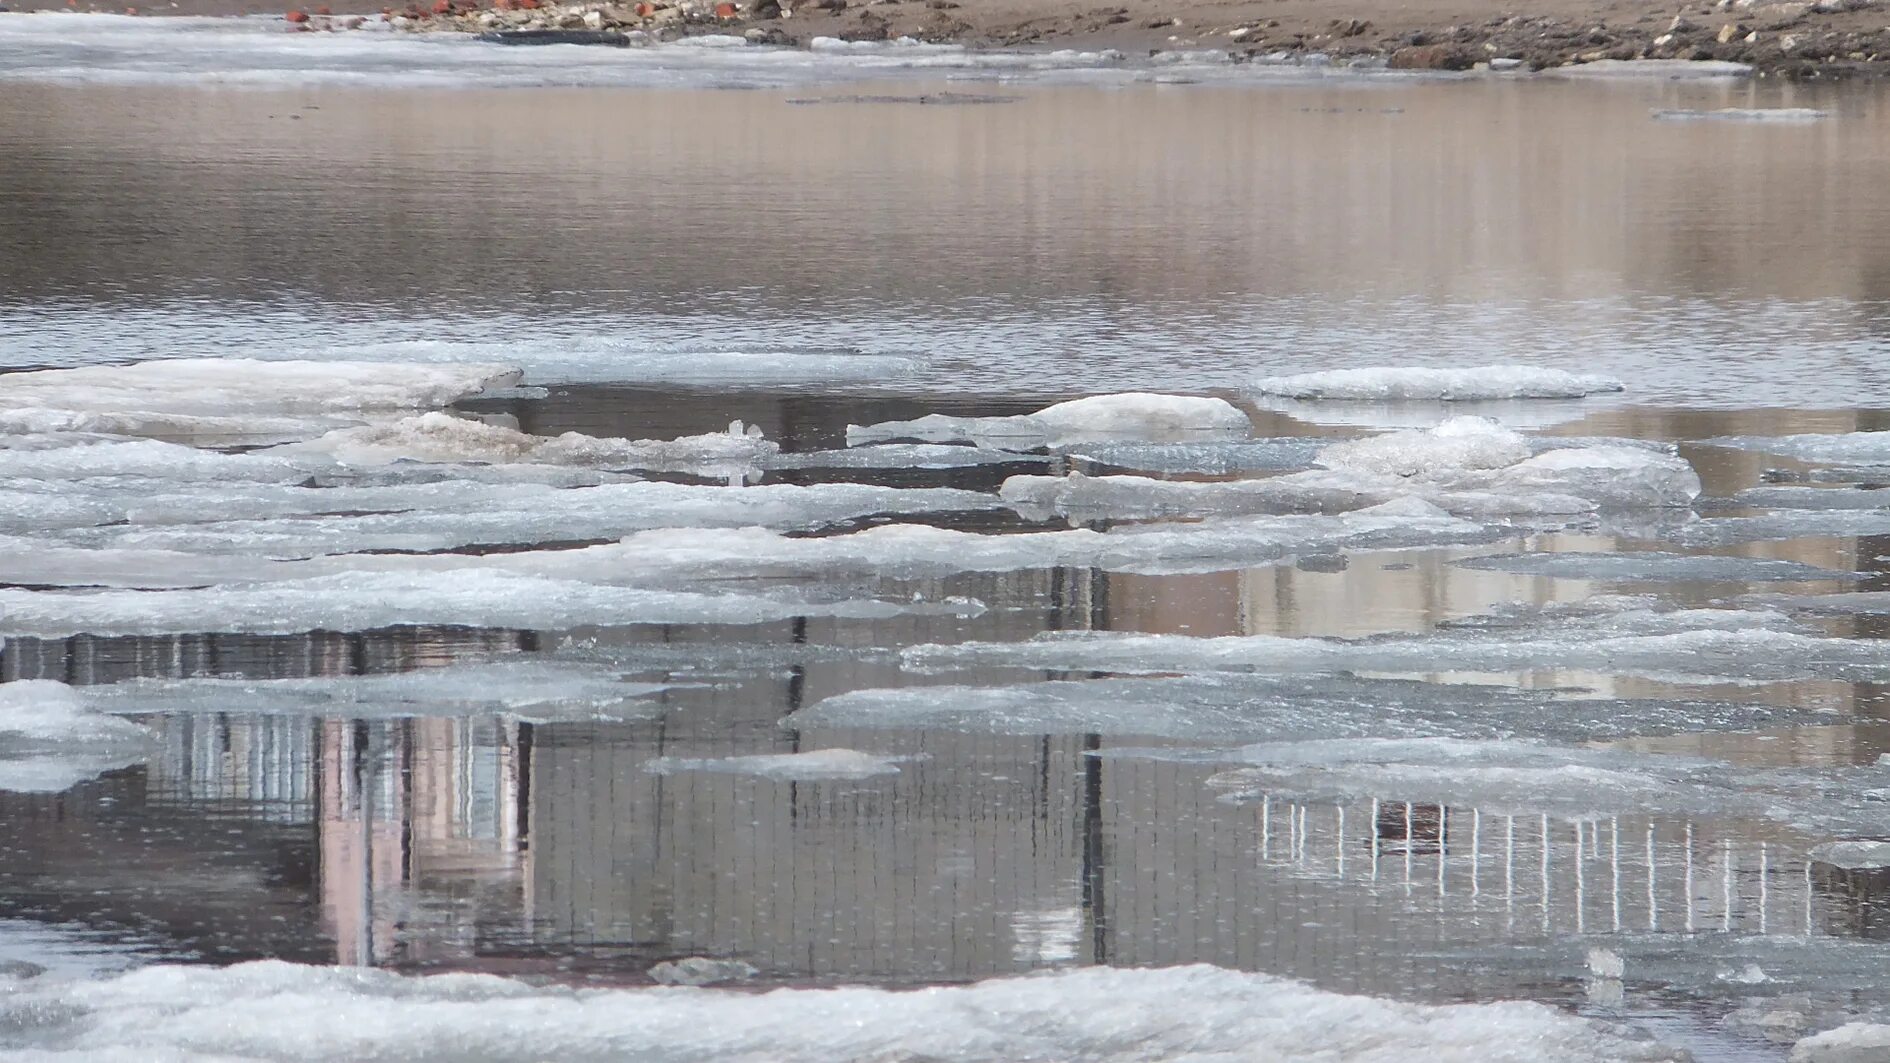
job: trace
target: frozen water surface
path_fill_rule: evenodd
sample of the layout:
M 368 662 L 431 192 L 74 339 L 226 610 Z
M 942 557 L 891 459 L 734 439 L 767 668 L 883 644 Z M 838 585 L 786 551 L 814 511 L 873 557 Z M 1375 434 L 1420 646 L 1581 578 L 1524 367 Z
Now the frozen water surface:
M 1747 81 L 1436 79 L 1054 51 L 985 53 L 900 42 L 769 49 L 722 40 L 624 49 L 499 49 L 447 37 L 283 33 L 280 21 L 0 16 L 0 245 L 0 394 L 0 1055 L 25 1058 L 895 1058 L 1693 1059 L 1743 1062 L 1875 1049 L 1854 1024 L 1890 1024 L 1885 958 L 1885 510 L 1874 498 L 1886 457 L 1883 88 Z M 1653 122 L 1650 110 L 1825 110 L 1818 123 Z M 943 92 L 1007 98 L 1004 107 L 912 107 L 898 100 Z

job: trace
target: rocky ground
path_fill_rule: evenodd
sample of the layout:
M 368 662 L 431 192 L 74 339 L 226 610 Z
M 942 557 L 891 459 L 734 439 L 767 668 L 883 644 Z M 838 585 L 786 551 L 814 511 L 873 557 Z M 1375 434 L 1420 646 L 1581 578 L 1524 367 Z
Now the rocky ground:
M 282 10 L 267 0 L 163 0 L 142 13 L 277 14 L 308 31 L 394 28 L 411 32 L 565 29 L 627 34 L 633 43 L 688 34 L 729 33 L 766 43 L 803 44 L 819 36 L 852 40 L 913 39 L 978 46 L 1116 48 L 1128 54 L 1195 49 L 1225 49 L 1235 60 L 1317 58 L 1411 69 L 1546 68 L 1610 59 L 1726 60 L 1750 64 L 1760 74 L 1796 77 L 1834 77 L 1890 71 L 1890 0 L 1725 0 L 1661 6 L 1612 0 L 1548 0 L 1519 15 L 1505 0 L 1128 0 L 1098 5 L 1078 0 L 566 0 L 421 0 L 388 8 L 385 0 L 327 0 L 326 6 Z M 14 8 L 120 9 L 99 0 L 24 0 Z

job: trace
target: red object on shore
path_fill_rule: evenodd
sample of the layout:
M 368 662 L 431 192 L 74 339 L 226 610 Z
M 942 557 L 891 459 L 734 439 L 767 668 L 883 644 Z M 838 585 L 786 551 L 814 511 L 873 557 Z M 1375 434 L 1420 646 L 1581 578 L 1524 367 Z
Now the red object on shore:
M 314 14 L 322 16 L 332 16 L 332 10 L 326 6 L 321 6 L 314 9 Z
M 306 23 L 310 17 L 304 12 L 299 10 L 290 10 L 284 17 L 287 22 L 294 24 Z
M 634 12 L 638 17 L 647 18 L 652 16 L 656 10 L 655 4 L 648 2 L 638 2 L 634 8 Z
M 445 15 L 451 13 L 453 6 L 452 0 L 435 0 L 432 9 L 433 15 Z
M 718 18 L 725 20 L 734 19 L 738 13 L 738 8 L 734 3 L 723 0 L 723 2 L 717 4 L 714 10 Z

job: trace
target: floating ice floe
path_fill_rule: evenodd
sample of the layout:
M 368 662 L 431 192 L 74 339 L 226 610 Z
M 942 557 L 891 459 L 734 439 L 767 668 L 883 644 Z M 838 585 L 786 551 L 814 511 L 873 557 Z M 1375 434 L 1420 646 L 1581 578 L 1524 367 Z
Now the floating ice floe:
M 1085 444 L 1069 455 L 1105 466 L 1150 472 L 1220 474 L 1253 471 L 1297 470 L 1309 467 L 1321 445 L 1319 440 L 1282 438 L 1239 442 L 1157 444 L 1126 442 Z
M 59 792 L 106 772 L 141 763 L 154 747 L 149 729 L 89 707 L 74 690 L 61 683 L 44 680 L 25 680 L 0 684 L 0 791 Z
M 1730 556 L 1675 554 L 1649 551 L 1620 553 L 1580 552 L 1541 552 L 1482 556 L 1452 561 L 1458 567 L 1569 579 L 1605 581 L 1645 580 L 1668 581 L 1732 581 L 1745 582 L 1834 580 L 1849 581 L 1861 578 L 1858 573 L 1832 570 L 1791 560 Z
M 1820 464 L 1846 463 L 1863 464 L 1890 463 L 1890 431 L 1861 431 L 1845 433 L 1809 433 L 1778 436 L 1728 436 L 1711 438 L 1701 441 L 1703 445 L 1732 449 L 1748 450 Z
M 1625 390 L 1621 381 L 1609 377 L 1526 366 L 1512 365 L 1468 368 L 1398 367 L 1355 368 L 1260 379 L 1251 386 L 1259 393 L 1304 400 L 1393 401 L 1421 400 L 1462 401 L 1568 398 Z
M 570 431 L 554 437 L 527 434 L 511 428 L 433 412 L 388 423 L 337 429 L 318 438 L 277 448 L 276 453 L 319 453 L 347 465 L 382 465 L 400 461 L 440 463 L 545 464 L 716 474 L 749 469 L 778 451 L 778 445 L 735 422 L 727 433 L 713 433 L 666 440 L 635 440 L 596 437 Z
M 444 579 L 452 572 L 486 572 L 614 585 L 700 587 L 702 582 L 741 579 L 921 578 L 966 572 L 1075 567 L 1154 574 L 1221 571 L 1274 563 L 1298 554 L 1354 549 L 1404 549 L 1488 542 L 1514 533 L 1452 517 L 1421 502 L 1409 500 L 1332 516 L 1305 515 L 1217 520 L 1190 524 L 990 534 L 899 523 L 815 538 L 790 536 L 762 528 L 685 527 L 636 533 L 616 543 L 569 549 L 507 551 L 493 554 L 325 554 L 315 548 L 312 528 L 300 542 L 285 537 L 244 553 L 215 553 L 218 544 L 232 550 L 258 542 L 226 535 L 210 540 L 194 528 L 159 528 L 118 534 L 94 547 L 61 546 L 23 537 L 0 537 L 0 584 L 168 589 L 242 583 L 272 583 L 346 574 L 428 574 Z M 133 541 L 159 541 L 188 549 L 122 546 Z M 305 560 L 273 560 L 271 551 Z
M 1646 1063 L 1684 1060 L 1685 1054 L 1628 1028 L 1580 1018 L 1536 1002 L 1422 1005 L 1331 993 L 1272 976 L 1201 966 L 1136 969 L 1092 968 L 901 992 L 876 988 L 780 989 L 762 994 L 698 988 L 586 989 L 535 986 L 490 975 L 457 974 L 409 977 L 372 969 L 313 967 L 266 961 L 228 966 L 153 966 L 98 980 L 41 977 L 10 986 L 8 1007 L 33 1018 L 30 1046 L 51 1058 L 232 1059 L 310 1063 L 366 1059 L 529 1061 L 553 1054 L 571 1063 L 633 1058 L 646 1063 L 804 1063 L 901 1058 L 965 1063 L 1064 1058 L 1106 1063 L 1168 1059 L 1227 1060 L 1340 1059 L 1353 1063 L 1397 1063 L 1420 1057 L 1440 1063 Z
M 1730 503 L 1740 507 L 1784 510 L 1890 510 L 1890 492 L 1871 489 L 1824 488 L 1800 486 L 1761 486 L 1744 490 L 1731 497 Z
M 989 510 L 1002 504 L 990 495 L 954 489 L 897 488 L 845 483 L 730 487 L 645 481 L 564 490 L 526 484 L 495 492 L 469 491 L 456 498 L 448 486 L 429 500 L 395 512 L 329 516 L 317 521 L 298 516 L 198 523 L 93 527 L 66 532 L 68 544 L 103 549 L 160 550 L 292 558 L 376 550 L 417 551 L 448 550 L 462 547 L 608 539 L 651 528 L 770 527 L 803 530 L 870 515 Z
M 1658 700 L 1577 699 L 1572 692 L 1336 676 L 1255 676 L 1222 674 L 1153 679 L 1061 680 L 1002 686 L 949 685 L 855 690 L 824 699 L 789 715 L 782 723 L 799 729 L 850 728 L 935 729 L 987 734 L 1099 734 L 1216 742 L 1409 735 L 1479 738 L 1532 737 L 1571 742 L 1644 735 L 1739 730 L 1821 720 L 1814 714 L 1749 703 Z
M 1890 841 L 1874 840 L 1843 840 L 1826 843 L 1815 847 L 1807 854 L 1811 860 L 1845 869 L 1866 869 L 1870 870 L 1890 868 Z
M 646 771 L 658 774 L 698 772 L 743 775 L 780 780 L 853 780 L 900 773 L 900 764 L 911 757 L 881 755 L 849 749 L 824 749 L 797 753 L 750 755 L 715 758 L 693 758 L 659 757 L 645 764 Z
M 847 449 L 773 454 L 758 463 L 766 469 L 952 469 L 994 464 L 1043 463 L 1049 460 L 1046 456 L 952 444 L 893 444 L 859 446 Z
M 744 625 L 811 616 L 874 618 L 921 611 L 974 616 L 983 607 L 963 600 L 936 604 L 865 599 L 825 601 L 626 588 L 500 572 L 449 571 L 426 573 L 353 573 L 245 587 L 155 591 L 69 592 L 0 590 L 0 634 L 56 637 L 85 633 L 108 635 L 234 632 L 277 634 L 317 631 L 358 631 L 405 625 L 436 625 L 551 630 L 582 626 L 694 623 Z
M 611 667 L 591 662 L 531 659 L 453 665 L 394 674 L 362 676 L 325 676 L 264 680 L 216 677 L 131 680 L 109 685 L 75 688 L 75 695 L 89 708 L 98 712 L 185 714 L 211 712 L 360 718 L 502 714 L 533 719 L 644 716 L 659 707 L 646 698 L 669 688 L 666 684 L 626 682 Z
M 1135 476 L 1017 476 L 1006 481 L 999 494 L 1012 504 L 1055 513 L 1122 517 L 1253 512 L 1340 512 L 1402 499 L 1427 503 L 1461 517 L 1576 516 L 1596 511 L 1687 506 L 1701 491 L 1700 479 L 1685 459 L 1659 450 L 1636 446 L 1581 445 L 1540 451 L 1520 434 L 1481 417 L 1455 417 L 1429 430 L 1407 430 L 1327 445 L 1314 455 L 1318 469 L 1263 479 L 1216 482 L 1167 481 Z
M 1890 770 L 1879 767 L 1815 769 L 1771 768 L 1668 754 L 1589 748 L 1516 740 L 1471 741 L 1443 738 L 1351 738 L 1259 743 L 1211 755 L 1212 760 L 1245 765 L 1212 777 L 1209 784 L 1233 792 L 1236 798 L 1286 797 L 1300 801 L 1366 797 L 1470 808 L 1509 814 L 1544 814 L 1572 818 L 1620 815 L 1652 815 L 1767 820 L 1815 832 L 1851 832 L 1876 824 L 1890 795 Z M 1200 753 L 1158 749 L 1110 751 L 1115 757 L 1200 758 Z
M 749 980 L 761 972 L 754 966 L 742 961 L 697 956 L 656 964 L 648 972 L 652 980 L 664 985 L 679 986 L 704 986 Z
M 1823 120 L 1830 116 L 1830 112 L 1811 108 L 1722 108 L 1718 109 L 1656 109 L 1651 112 L 1653 119 L 1665 121 L 1712 121 L 1769 124 L 1801 124 Z
M 1890 509 L 1852 510 L 1824 510 L 1798 511 L 1780 510 L 1762 516 L 1710 518 L 1689 522 L 1667 530 L 1661 535 L 1665 540 L 1688 546 L 1707 547 L 1730 546 L 1744 543 L 1812 538 L 1841 538 L 1890 534 Z
M 1064 447 L 1095 440 L 1126 439 L 1155 442 L 1245 437 L 1252 429 L 1247 415 L 1223 399 L 1139 393 L 1124 393 L 1095 396 L 1058 403 L 1031 414 L 999 417 L 954 417 L 934 414 L 908 421 L 892 421 L 847 428 L 848 446 L 900 439 L 914 439 L 929 442 L 963 442 L 1006 448 Z
M 1638 611 L 1591 617 L 1568 617 L 1530 628 L 1448 629 L 1424 636 L 1352 640 L 1266 636 L 1201 636 L 1095 633 L 1046 636 L 1024 642 L 912 646 L 901 652 L 909 666 L 931 670 L 1002 666 L 1047 670 L 1123 673 L 1248 671 L 1275 674 L 1380 673 L 1387 674 L 1579 672 L 1642 676 L 1682 682 L 1770 682 L 1813 677 L 1856 680 L 1890 678 L 1890 642 L 1824 637 L 1802 633 L 1784 615 L 1753 610 L 1698 609 L 1661 613 Z
M 520 370 L 502 365 L 425 366 L 350 362 L 302 361 L 267 362 L 244 359 L 183 359 L 118 365 L 7 374 L 0 381 L 0 433 L 92 432 L 134 436 L 172 436 L 267 439 L 303 437 L 337 424 L 358 423 L 365 412 L 440 407 L 486 390 L 518 383 Z
M 69 481 L 75 479 L 112 477 L 212 483 L 295 483 L 310 476 L 310 463 L 258 454 L 226 453 L 155 440 L 122 441 L 80 437 L 30 436 L 8 440 L 0 436 L 0 479 Z

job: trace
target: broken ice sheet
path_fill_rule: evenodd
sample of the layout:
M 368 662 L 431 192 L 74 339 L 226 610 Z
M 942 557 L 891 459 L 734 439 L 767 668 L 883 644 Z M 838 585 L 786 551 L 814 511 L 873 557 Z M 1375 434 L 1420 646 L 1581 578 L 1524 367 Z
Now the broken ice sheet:
M 1027 454 L 967 445 L 917 443 L 889 443 L 836 450 L 778 453 L 765 458 L 759 463 L 763 469 L 951 469 L 993 464 L 1043 464 L 1049 460 L 1048 456 Z
M 0 590 L 0 633 L 27 636 L 170 634 L 214 631 L 279 634 L 313 631 L 360 631 L 402 625 L 449 625 L 537 630 L 636 624 L 755 624 L 804 616 L 885 617 L 914 611 L 974 616 L 983 607 L 963 599 L 932 603 L 854 599 L 824 600 L 626 588 L 500 572 L 451 571 L 436 573 L 353 573 L 245 587 L 155 591 L 110 590 L 93 592 Z
M 1454 560 L 1450 564 L 1463 568 L 1592 581 L 1731 581 L 1742 582 L 1831 580 L 1850 581 L 1861 578 L 1858 573 L 1833 570 L 1789 560 L 1732 556 L 1676 554 L 1650 551 L 1618 553 L 1588 552 L 1542 552 L 1489 555 Z
M 414 491 L 414 504 L 394 513 L 335 516 L 315 521 L 296 517 L 140 527 L 112 526 L 67 533 L 66 542 L 87 547 L 304 557 L 378 550 L 430 551 L 473 546 L 615 538 L 642 528 L 767 526 L 788 529 L 810 529 L 838 521 L 884 513 L 924 513 L 994 509 L 1002 504 L 990 495 L 945 488 L 897 488 L 845 483 L 728 487 L 641 481 L 562 490 L 526 484 L 507 490 L 469 491 L 457 497 L 447 484 L 432 493 Z
M 936 671 L 992 666 L 1131 674 L 1165 672 L 1254 672 L 1276 674 L 1374 673 L 1392 675 L 1425 675 L 1454 672 L 1506 674 L 1567 671 L 1639 676 L 1682 683 L 1710 682 L 1764 683 L 1811 677 L 1859 681 L 1890 678 L 1890 642 L 1825 637 L 1803 633 L 1783 614 L 1733 609 L 1698 609 L 1660 613 L 1637 610 L 1589 617 L 1567 616 L 1530 628 L 1452 628 L 1426 635 L 1351 640 L 1257 635 L 1212 637 L 1104 633 L 1062 634 L 1018 642 L 910 646 L 901 653 L 908 667 Z
M 155 747 L 150 730 L 130 721 L 108 715 L 89 705 L 72 689 L 61 683 L 45 680 L 22 680 L 0 684 L 0 791 L 60 792 L 105 772 L 141 763 Z
M 537 658 L 466 663 L 392 674 L 360 676 L 328 676 L 263 680 L 217 677 L 130 680 L 110 685 L 76 688 L 75 693 L 87 707 L 99 712 L 184 714 L 210 712 L 240 712 L 248 714 L 359 717 L 459 716 L 501 714 L 536 720 L 557 718 L 628 717 L 652 714 L 661 707 L 649 697 L 671 688 L 671 684 L 624 681 L 618 670 L 603 664 Z
M 1259 379 L 1251 386 L 1256 392 L 1305 400 L 1439 400 L 1452 401 L 1571 398 L 1624 390 L 1623 382 L 1609 377 L 1518 365 L 1499 365 L 1468 368 L 1403 367 L 1364 367 Z
M 904 439 L 936 443 L 965 442 L 1004 449 L 1032 449 L 1038 447 L 1064 447 L 1095 440 L 1126 439 L 1152 442 L 1242 438 L 1251 433 L 1251 422 L 1245 413 L 1223 399 L 1139 393 L 1101 395 L 1058 403 L 1031 414 L 999 417 L 953 417 L 935 414 L 908 421 L 891 421 L 865 426 L 848 426 L 848 446 Z
M 1205 675 L 1155 679 L 1056 680 L 1004 686 L 931 686 L 856 690 L 826 698 L 788 716 L 783 725 L 803 729 L 838 727 L 947 730 L 991 734 L 1105 734 L 1210 742 L 1415 735 L 1473 738 L 1530 737 L 1560 741 L 1580 741 L 1641 735 L 1743 730 L 1829 720 L 1814 713 L 1749 703 L 1665 700 L 1581 699 L 1572 691 L 1433 684 L 1413 680 L 1294 676 Z
M 645 771 L 665 775 L 696 772 L 741 775 L 777 780 L 855 780 L 900 773 L 900 764 L 913 758 L 836 748 L 781 754 L 766 754 L 708 758 L 659 757 L 646 763 Z
M 1708 518 L 1675 526 L 1664 533 L 1665 540 L 1686 546 L 1715 547 L 1748 543 L 1813 538 L 1843 538 L 1890 534 L 1890 509 L 1852 510 L 1778 510 L 1761 516 Z
M 1239 765 L 1208 780 L 1236 799 L 1280 798 L 1323 800 L 1364 797 L 1471 808 L 1489 812 L 1581 818 L 1616 815 L 1649 815 L 1767 820 L 1811 832 L 1844 834 L 1870 830 L 1890 808 L 1890 768 L 1879 766 L 1816 769 L 1772 768 L 1669 754 L 1593 748 L 1514 739 L 1472 741 L 1449 738 L 1350 738 L 1264 742 L 1204 755 L 1164 749 L 1109 751 L 1108 756 L 1171 758 L 1179 755 Z
M 1727 436 L 1711 438 L 1701 441 L 1702 445 L 1734 449 L 1748 450 L 1820 464 L 1890 464 L 1890 431 L 1863 431 L 1846 433 L 1809 433 L 1779 436 Z
M 1463 1063 L 1677 1063 L 1685 1053 L 1618 1026 L 1593 1022 L 1535 1002 L 1422 1005 L 1320 991 L 1297 981 L 1200 965 L 1146 969 L 1089 968 L 910 991 L 863 987 L 779 989 L 761 994 L 696 988 L 591 989 L 539 986 L 491 975 L 453 974 L 413 977 L 367 968 L 310 967 L 269 961 L 227 966 L 154 966 L 99 980 L 33 978 L 11 988 L 9 1007 L 33 1017 L 30 1046 L 43 1052 L 131 1059 L 232 1057 L 306 1063 L 371 1059 L 430 1061 L 535 1059 L 552 1043 L 560 1060 L 677 1063 L 763 1059 L 784 1063 L 898 1058 L 980 1063 L 1076 1058 L 1093 1063 L 1251 1057 L 1257 1044 L 1279 1059 L 1342 1059 L 1352 1063 L 1401 1063 L 1416 1058 Z
M 1780 510 L 1869 510 L 1890 509 L 1890 491 L 1844 488 L 1821 488 L 1797 486 L 1761 486 L 1744 490 L 1731 497 L 1730 502 L 1736 506 Z
M 162 589 L 225 583 L 264 583 L 348 574 L 429 574 L 444 580 L 453 572 L 501 573 L 602 584 L 700 589 L 704 582 L 762 578 L 830 582 L 844 578 L 918 578 L 966 572 L 1075 567 L 1146 573 L 1209 572 L 1271 564 L 1298 554 L 1354 549 L 1390 550 L 1488 542 L 1514 533 L 1450 517 L 1423 504 L 1408 501 L 1334 516 L 1302 515 L 1127 527 L 1101 532 L 1085 529 L 987 534 L 913 524 L 889 524 L 841 534 L 802 538 L 755 527 L 658 529 L 629 535 L 619 542 L 571 549 L 523 550 L 484 554 L 339 554 L 284 561 L 265 556 L 272 551 L 313 554 L 325 522 L 310 522 L 301 539 L 239 555 L 209 552 L 214 546 L 253 547 L 253 540 L 208 540 L 198 528 L 104 529 L 113 536 L 96 549 L 46 545 L 32 539 L 0 537 L 0 583 Z M 115 545 L 135 541 L 185 545 L 189 550 Z
M 181 359 L 120 366 L 98 366 L 6 374 L 0 390 L 0 432 L 20 434 L 55 432 L 95 432 L 130 436 L 213 437 L 224 440 L 302 438 L 341 424 L 358 423 L 363 412 L 442 407 L 485 390 L 517 384 L 521 371 L 502 364 L 426 366 L 338 361 L 259 361 L 244 359 Z
M 570 431 L 557 436 L 532 435 L 512 428 L 432 411 L 393 422 L 338 429 L 313 439 L 276 448 L 270 454 L 321 454 L 347 465 L 370 466 L 405 461 L 436 463 L 546 464 L 728 475 L 752 468 L 779 451 L 778 445 L 734 422 L 729 431 L 662 440 L 596 437 Z
M 1282 438 L 1249 441 L 1158 444 L 1130 442 L 1109 442 L 1084 444 L 1070 452 L 1070 456 L 1110 467 L 1157 473 L 1225 474 L 1238 472 L 1299 470 L 1309 468 L 1322 443 L 1318 440 Z

